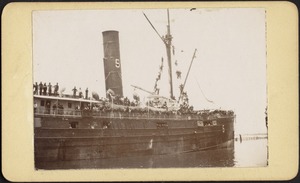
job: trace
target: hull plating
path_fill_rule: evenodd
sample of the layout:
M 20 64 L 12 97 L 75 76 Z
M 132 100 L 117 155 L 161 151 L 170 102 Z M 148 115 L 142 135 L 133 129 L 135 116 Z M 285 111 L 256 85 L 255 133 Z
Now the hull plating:
M 37 165 L 43 162 L 54 161 L 68 161 L 92 159 L 101 159 L 119 157 L 170 154 L 182 153 L 194 151 L 200 151 L 215 148 L 233 147 L 233 142 L 234 135 L 232 118 L 217 119 L 215 125 L 203 126 L 197 126 L 197 121 L 159 121 L 155 120 L 151 121 L 145 121 L 136 119 L 126 120 L 115 120 L 110 127 L 106 129 L 100 128 L 108 122 L 101 120 L 92 120 L 94 125 L 99 128 L 78 128 L 74 129 L 70 128 L 62 128 L 71 123 L 67 120 L 63 119 L 42 118 L 40 123 L 40 127 L 35 128 L 35 163 Z M 83 119 L 78 121 L 78 126 L 82 127 L 91 125 L 91 119 Z M 168 126 L 161 126 L 157 127 L 157 124 L 165 124 Z

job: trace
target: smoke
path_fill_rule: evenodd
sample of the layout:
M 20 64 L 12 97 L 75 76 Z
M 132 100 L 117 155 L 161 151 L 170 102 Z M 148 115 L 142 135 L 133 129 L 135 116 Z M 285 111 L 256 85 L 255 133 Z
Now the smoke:
M 94 100 L 99 100 L 100 99 L 98 93 L 97 93 L 93 91 L 92 94 L 92 98 L 96 99 Z
M 65 87 L 64 87 L 60 90 L 59 94 L 61 97 L 66 89 Z

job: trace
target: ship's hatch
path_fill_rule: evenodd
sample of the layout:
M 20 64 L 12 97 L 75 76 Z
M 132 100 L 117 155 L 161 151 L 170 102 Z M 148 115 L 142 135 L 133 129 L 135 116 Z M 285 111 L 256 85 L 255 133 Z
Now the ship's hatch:
M 73 129 L 78 127 L 78 122 L 75 122 L 73 121 L 68 124 L 70 124 L 70 128 L 74 128 Z

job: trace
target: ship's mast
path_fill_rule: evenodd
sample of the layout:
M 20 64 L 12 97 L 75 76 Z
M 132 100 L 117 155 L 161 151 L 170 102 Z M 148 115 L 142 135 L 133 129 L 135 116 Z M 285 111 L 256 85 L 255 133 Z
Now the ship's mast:
M 171 52 L 172 40 L 172 36 L 170 32 L 170 26 L 169 13 L 169 9 L 167 9 L 168 24 L 167 27 L 167 33 L 165 37 L 165 41 L 164 42 L 166 46 L 167 55 L 169 76 L 170 92 L 170 98 L 173 99 L 174 99 L 173 92 L 173 88 L 172 73 L 172 69 Z
M 169 9 L 167 9 L 168 24 L 167 27 L 167 33 L 164 38 L 162 35 L 162 38 L 151 22 L 148 18 L 145 13 L 143 13 L 145 17 L 151 26 L 160 38 L 164 43 L 166 47 L 168 63 L 169 78 L 170 90 L 170 98 L 173 99 L 174 99 L 173 90 L 172 72 L 171 52 L 172 40 L 172 38 L 173 38 L 170 32 L 170 26 L 169 13 Z

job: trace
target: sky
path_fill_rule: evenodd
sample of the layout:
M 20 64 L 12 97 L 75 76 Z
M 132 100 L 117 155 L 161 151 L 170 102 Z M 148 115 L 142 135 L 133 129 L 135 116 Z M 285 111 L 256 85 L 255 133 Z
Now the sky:
M 236 114 L 236 133 L 266 133 L 265 118 L 265 109 L 267 105 L 266 80 L 266 35 L 265 8 L 207 8 L 205 9 L 170 9 L 170 23 L 175 55 L 172 54 L 173 70 L 173 85 L 175 98 L 179 96 L 179 86 L 184 80 L 195 49 L 197 50 L 185 88 L 189 97 L 190 104 L 196 109 L 223 109 L 233 110 Z M 102 31 L 115 30 L 119 31 L 120 53 L 124 96 L 132 98 L 133 93 L 138 93 L 143 101 L 147 93 L 136 90 L 130 85 L 136 85 L 149 91 L 153 91 L 155 80 L 158 74 L 162 56 L 164 60 L 164 68 L 162 72 L 162 78 L 159 82 L 160 94 L 169 97 L 169 91 L 167 61 L 165 45 L 149 24 L 143 14 L 145 13 L 161 36 L 165 35 L 167 30 L 167 9 L 129 9 L 125 10 L 66 10 L 34 11 L 32 15 L 33 29 L 33 82 L 59 83 L 60 88 L 66 88 L 65 93 L 72 93 L 72 88 L 76 87 L 84 90 L 88 87 L 90 92 L 95 91 L 101 96 L 105 96 L 105 87 L 103 63 L 104 52 L 103 48 Z M 178 70 L 182 72 L 182 77 L 178 80 L 175 73 Z M 173 64 L 177 61 L 178 65 Z

